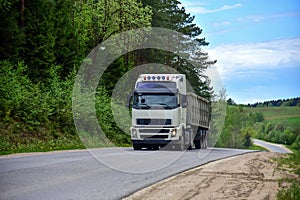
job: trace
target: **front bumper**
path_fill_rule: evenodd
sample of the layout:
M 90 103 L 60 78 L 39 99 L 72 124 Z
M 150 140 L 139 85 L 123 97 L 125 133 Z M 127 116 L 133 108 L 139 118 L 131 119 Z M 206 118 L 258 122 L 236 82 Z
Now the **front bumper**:
M 148 145 L 166 145 L 170 144 L 173 145 L 177 145 L 181 144 L 181 140 L 180 139 L 178 140 L 153 140 L 149 139 L 145 140 L 132 139 L 132 143 L 135 145 L 141 145 L 139 146 Z

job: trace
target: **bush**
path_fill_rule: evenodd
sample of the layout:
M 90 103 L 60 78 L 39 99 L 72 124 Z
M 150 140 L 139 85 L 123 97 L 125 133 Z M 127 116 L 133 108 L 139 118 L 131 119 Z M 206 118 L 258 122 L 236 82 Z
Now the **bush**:
M 300 151 L 300 135 L 298 135 L 293 143 L 292 143 L 291 147 L 296 150 Z
M 107 93 L 105 89 L 101 87 L 98 87 L 96 95 L 96 109 L 98 120 L 103 132 L 104 132 L 107 138 L 117 146 L 122 145 L 130 145 L 131 143 L 129 134 L 125 133 L 121 130 L 118 127 L 114 119 L 113 112 L 112 114 L 111 98 Z
M 16 152 L 21 151 L 47 150 L 66 148 L 83 148 L 79 139 L 75 134 L 76 132 L 73 123 L 72 111 L 71 107 L 72 103 L 71 99 L 73 83 L 73 73 L 63 81 L 58 74 L 59 67 L 54 67 L 50 70 L 51 77 L 42 83 L 34 83 L 27 77 L 28 68 L 22 61 L 15 65 L 6 61 L 0 61 L 0 71 L 1 75 L 0 80 L 0 134 L 1 138 L 0 145 L 1 152 L 8 151 Z
M 258 114 L 247 114 L 242 107 L 238 107 L 230 106 L 226 108 L 228 109 L 227 110 L 224 127 L 216 145 L 217 147 L 238 148 L 249 148 L 252 144 L 251 137 L 255 135 L 255 130 L 254 132 L 253 126 L 257 125 L 258 127 L 257 123 L 261 123 L 262 118 L 262 115 Z
M 290 145 L 294 143 L 296 143 L 294 145 L 297 149 L 298 144 L 295 141 L 297 137 L 297 129 L 293 129 L 281 123 L 274 123 L 268 122 L 267 124 L 263 123 L 257 123 L 255 124 L 256 132 L 255 134 L 256 138 L 266 140 L 270 142 L 283 144 Z

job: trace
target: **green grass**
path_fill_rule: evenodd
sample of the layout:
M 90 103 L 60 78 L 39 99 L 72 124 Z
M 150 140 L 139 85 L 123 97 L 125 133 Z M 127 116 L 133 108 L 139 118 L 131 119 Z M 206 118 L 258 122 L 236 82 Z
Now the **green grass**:
M 291 185 L 288 188 L 280 190 L 277 194 L 277 199 L 280 200 L 299 200 L 300 198 L 300 183 L 294 180 L 288 180 L 288 183 L 289 181 Z
M 286 117 L 277 118 L 272 120 L 272 121 L 277 122 L 279 122 L 285 124 L 290 127 L 300 127 L 300 116 L 298 117 L 292 117 L 284 116 Z
M 17 153 L 38 152 L 44 152 L 60 150 L 77 149 L 81 149 L 85 148 L 82 144 L 77 138 L 71 137 L 60 137 L 55 139 L 51 138 L 46 138 L 42 139 L 36 138 L 30 138 L 30 140 L 23 140 L 16 136 L 15 137 L 11 136 L 8 139 L 7 136 L 0 135 L 1 138 L 0 143 L 0 155 L 4 155 Z
M 244 108 L 245 111 L 251 113 L 249 112 L 256 113 L 263 113 L 265 121 L 275 122 L 275 123 L 279 122 L 284 124 L 289 127 L 294 128 L 300 127 L 300 106 L 289 107 L 285 106 L 280 106 L 282 107 L 264 107 L 248 108 Z
M 300 199 L 300 151 L 294 150 L 293 149 L 293 154 L 290 154 L 285 157 L 279 159 L 278 162 L 280 167 L 286 166 L 286 167 L 290 169 L 291 172 L 296 174 L 297 176 L 297 178 L 288 178 L 281 181 L 283 182 L 287 182 L 290 184 L 289 187 L 281 189 L 277 194 L 277 199 L 280 200 L 296 200 Z
M 253 145 L 249 147 L 249 150 L 253 150 L 264 151 L 269 151 L 269 150 L 263 147 L 253 144 L 251 144 Z

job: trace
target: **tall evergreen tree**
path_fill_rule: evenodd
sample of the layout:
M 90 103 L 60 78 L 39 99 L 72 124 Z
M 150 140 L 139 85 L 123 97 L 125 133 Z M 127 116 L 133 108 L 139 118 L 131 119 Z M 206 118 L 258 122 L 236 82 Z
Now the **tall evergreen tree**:
M 21 14 L 20 10 L 19 1 L 15 0 L 10 0 L 12 1 L 1 1 L 0 4 L 0 39 L 1 37 L 0 44 L 0 59 L 3 60 L 9 60 L 15 63 L 17 63 L 19 60 L 23 51 L 23 47 L 25 43 L 25 35 L 23 29 L 20 28 L 21 20 Z
M 188 14 L 183 6 L 182 8 L 180 1 L 176 0 L 142 0 L 142 3 L 151 7 L 153 11 L 152 26 L 166 28 L 180 32 L 188 36 L 187 40 L 182 42 L 182 48 L 185 52 L 184 53 L 188 54 L 193 63 L 191 63 L 179 56 L 172 53 L 155 50 L 146 50 L 138 52 L 139 61 L 140 63 L 155 62 L 160 62 L 176 69 L 180 73 L 185 73 L 194 91 L 199 95 L 210 99 L 212 94 L 212 88 L 209 86 L 210 82 L 209 78 L 204 75 L 202 72 L 217 61 L 210 61 L 207 54 L 202 51 L 201 47 L 210 44 L 203 38 L 199 38 L 203 31 L 193 22 L 195 17 Z
M 26 42 L 24 47 L 24 51 L 22 57 L 29 66 L 30 74 L 33 79 L 37 81 L 42 80 L 48 77 L 50 68 L 55 64 L 55 42 L 56 38 L 55 15 L 56 10 L 54 1 L 35 0 L 33 1 L 26 1 L 25 8 L 25 15 L 26 19 L 24 23 L 24 29 L 26 36 Z
M 127 30 L 140 27 L 150 26 L 151 14 L 151 10 L 135 0 L 124 1 L 120 0 L 108 1 L 110 0 L 55 0 L 51 1 L 39 0 L 14 0 L 10 1 L 1 1 L 0 4 L 0 34 L 1 38 L 0 45 L 0 59 L 6 59 L 16 63 L 19 61 L 24 60 L 29 69 L 29 75 L 34 81 L 38 82 L 48 77 L 51 67 L 58 65 L 62 66 L 61 75 L 65 76 L 72 71 L 74 67 L 79 67 L 81 62 L 94 47 L 114 34 Z M 123 65 L 119 67 L 128 68 Z

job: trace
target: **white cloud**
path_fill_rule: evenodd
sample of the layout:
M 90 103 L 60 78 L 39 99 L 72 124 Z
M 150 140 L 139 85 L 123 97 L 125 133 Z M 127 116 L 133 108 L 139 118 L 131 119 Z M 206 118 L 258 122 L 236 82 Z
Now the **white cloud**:
M 199 1 L 201 2 L 197 1 L 196 2 L 194 1 L 186 0 L 182 0 L 180 5 L 184 6 L 185 7 L 198 7 L 207 6 L 208 4 L 207 2 Z
M 298 11 L 293 11 L 293 12 L 275 13 L 276 14 L 262 15 L 251 15 L 243 17 L 238 18 L 237 21 L 240 22 L 245 22 L 249 21 L 254 22 L 258 22 L 270 20 L 283 18 L 290 17 L 296 17 L 300 15 L 300 12 Z
M 208 9 L 201 6 L 199 6 L 189 7 L 188 11 L 194 14 L 199 14 L 214 13 L 226 10 L 229 10 L 237 8 L 242 6 L 242 4 L 238 3 L 239 4 L 229 5 L 225 5 L 219 8 L 213 9 Z
M 229 21 L 217 21 L 219 22 L 214 22 L 212 23 L 212 27 L 216 28 L 229 26 L 230 25 L 233 23 Z
M 217 46 L 213 48 L 206 50 L 212 59 L 217 59 L 216 67 L 221 75 L 222 79 L 226 79 L 226 77 L 239 76 L 243 76 L 255 73 L 257 74 L 266 70 L 282 68 L 297 64 L 300 67 L 300 38 L 294 38 L 292 39 L 286 39 L 276 40 L 268 42 L 257 43 L 243 44 L 230 44 Z

